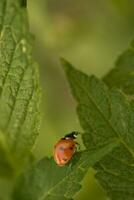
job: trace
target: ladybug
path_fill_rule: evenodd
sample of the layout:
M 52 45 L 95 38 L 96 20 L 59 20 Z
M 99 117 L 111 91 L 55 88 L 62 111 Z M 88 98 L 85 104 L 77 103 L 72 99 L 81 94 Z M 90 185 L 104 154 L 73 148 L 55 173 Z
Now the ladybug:
M 56 144 L 54 148 L 54 159 L 57 165 L 59 166 L 63 166 L 67 164 L 69 162 L 76 151 L 79 144 L 74 140 L 76 139 L 78 134 L 80 133 L 78 132 L 74 131 L 66 135 L 65 136 L 65 137 L 60 139 Z

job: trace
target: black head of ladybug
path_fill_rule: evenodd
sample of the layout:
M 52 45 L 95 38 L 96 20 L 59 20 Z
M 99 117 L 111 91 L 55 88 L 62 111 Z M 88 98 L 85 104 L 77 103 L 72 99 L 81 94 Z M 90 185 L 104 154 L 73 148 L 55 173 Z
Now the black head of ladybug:
M 76 131 L 74 131 L 66 135 L 65 136 L 63 139 L 76 139 L 78 134 L 80 133 Z

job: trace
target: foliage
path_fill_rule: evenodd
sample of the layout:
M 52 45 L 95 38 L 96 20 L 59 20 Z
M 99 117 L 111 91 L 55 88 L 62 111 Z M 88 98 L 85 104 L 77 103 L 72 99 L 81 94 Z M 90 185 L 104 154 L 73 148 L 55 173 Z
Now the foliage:
M 14 178 L 15 182 L 15 186 L 13 190 L 12 199 L 15 200 L 72 200 L 81 187 L 81 182 L 89 168 L 93 166 L 96 171 L 96 177 L 107 193 L 110 198 L 114 200 L 121 200 L 125 199 L 132 200 L 134 197 L 134 140 L 134 104 L 133 95 L 134 81 L 133 77 L 134 73 L 134 58 L 133 43 L 130 49 L 120 56 L 115 67 L 101 80 L 93 76 L 89 76 L 76 69 L 68 62 L 62 59 L 62 64 L 70 85 L 72 93 L 78 104 L 77 111 L 81 125 L 84 131 L 82 138 L 86 149 L 76 153 L 71 161 L 66 166 L 62 167 L 57 166 L 52 158 L 45 157 L 27 166 L 32 154 L 32 150 L 39 132 L 40 122 L 40 113 L 39 109 L 40 97 L 40 91 L 38 70 L 38 66 L 34 60 L 32 55 L 33 37 L 29 31 L 28 18 L 26 9 L 27 5 L 27 0 L 1 0 L 0 3 L 0 177 Z
M 18 200 L 16 199 L 25 200 L 41 200 L 39 199 L 46 200 L 50 199 L 53 200 L 71 200 L 74 195 L 79 191 L 81 187 L 80 183 L 83 178 L 85 175 L 89 167 L 93 166 L 96 162 L 100 160 L 104 155 L 111 151 L 112 151 L 112 149 L 118 145 L 117 141 L 114 141 L 98 149 L 94 149 L 87 151 L 83 151 L 76 154 L 71 163 L 70 163 L 64 167 L 60 167 L 56 165 L 52 157 L 51 159 L 50 159 L 46 157 L 41 160 L 36 164 L 34 165 L 23 174 L 22 175 L 16 185 L 15 190 L 13 195 L 13 199 Z
M 30 33 L 29 34 L 29 29 L 26 10 L 24 6 L 22 6 L 22 1 L 18 0 L 0 0 L 0 11 L 1 15 L 0 20 L 0 129 L 1 133 L 0 142 L 1 148 L 0 146 L 1 164 L 1 169 L 3 165 L 3 170 L 0 171 L 0 175 L 4 176 L 8 176 L 12 170 L 12 166 L 9 167 L 9 163 L 14 163 L 14 168 L 18 168 L 23 163 L 33 147 L 36 138 L 38 134 L 39 120 L 39 110 L 40 92 L 38 80 L 38 66 L 34 61 L 32 57 L 32 37 Z M 9 158 L 9 161 L 6 159 Z
M 114 87 L 114 86 L 118 87 L 118 88 L 123 90 L 126 94 L 131 95 L 133 95 L 134 93 L 134 42 L 133 42 L 128 50 L 123 53 L 118 59 L 116 63 L 115 69 L 114 67 L 103 79 L 110 88 Z
M 78 103 L 77 111 L 81 125 L 86 133 L 83 136 L 83 140 L 85 145 L 88 149 L 93 147 L 98 147 L 105 144 L 115 138 L 120 141 L 119 146 L 112 151 L 112 152 L 108 154 L 95 165 L 96 173 L 96 177 L 107 192 L 108 196 L 109 196 L 114 200 L 130 199 L 130 200 L 134 198 L 134 193 L 133 189 L 134 185 L 133 179 L 134 180 L 133 174 L 134 174 L 134 131 L 134 101 L 120 90 L 115 88 L 110 89 L 100 80 L 93 76 L 89 76 L 77 70 L 70 64 L 64 60 L 62 60 L 63 65 L 73 94 Z M 129 95 L 133 92 L 129 86 L 127 91 L 125 87 L 130 80 L 134 68 L 134 64 L 128 55 L 128 58 L 125 52 L 119 59 L 118 63 L 125 63 L 121 69 L 122 64 L 116 66 L 114 70 L 105 77 L 104 80 L 109 80 L 108 77 L 117 77 L 117 81 L 110 79 L 109 84 L 111 87 L 117 83 L 117 87 L 122 86 L 120 89 L 123 88 Z M 127 68 L 129 59 L 130 61 L 130 69 Z M 123 78 L 127 81 L 122 83 Z M 132 86 L 130 83 L 130 87 Z

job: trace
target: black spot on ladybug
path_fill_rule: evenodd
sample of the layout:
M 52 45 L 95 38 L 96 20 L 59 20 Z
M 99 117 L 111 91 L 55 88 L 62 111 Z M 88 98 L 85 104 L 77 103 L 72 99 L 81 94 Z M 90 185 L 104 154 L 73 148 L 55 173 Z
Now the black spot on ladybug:
M 59 148 L 60 151 L 64 151 L 64 147 L 62 146 L 60 147 Z
M 74 149 L 74 146 L 73 146 L 68 149 L 72 150 Z

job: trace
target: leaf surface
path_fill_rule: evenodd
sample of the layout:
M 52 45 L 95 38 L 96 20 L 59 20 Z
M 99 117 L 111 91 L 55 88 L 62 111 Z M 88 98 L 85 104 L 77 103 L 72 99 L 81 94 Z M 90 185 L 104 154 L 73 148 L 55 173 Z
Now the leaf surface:
M 38 66 L 34 61 L 32 55 L 32 44 L 33 38 L 30 34 L 26 9 L 24 5 L 24 0 L 1 0 L 0 3 L 0 130 L 3 135 L 4 139 L 7 144 L 8 150 L 16 163 L 22 163 L 25 157 L 32 148 L 35 142 L 36 136 L 38 135 L 39 123 L 39 112 L 40 92 L 38 80 Z
M 88 169 L 92 166 L 98 161 L 105 155 L 116 147 L 117 147 L 118 143 L 117 141 L 114 141 L 98 149 L 93 149 L 89 151 L 78 152 L 74 157 L 70 164 L 63 167 L 61 167 L 57 166 L 54 161 L 53 158 L 44 158 L 25 172 L 20 178 L 15 188 L 13 195 L 13 200 L 67 200 L 71 200 L 75 194 L 79 191 L 81 187 L 80 183 L 85 175 Z
M 130 200 L 134 199 L 134 134 L 134 102 L 129 101 L 123 93 L 116 89 L 109 90 L 107 86 L 100 80 L 93 76 L 90 77 L 76 69 L 74 67 L 64 60 L 62 60 L 65 71 L 73 94 L 78 103 L 78 114 L 80 121 L 81 125 L 86 133 L 83 136 L 83 140 L 85 145 L 87 149 L 95 147 L 98 148 L 103 145 L 110 142 L 114 138 L 120 141 L 120 145 L 116 148 L 95 165 L 96 172 L 96 177 L 107 192 L 108 196 L 109 196 L 114 200 Z

